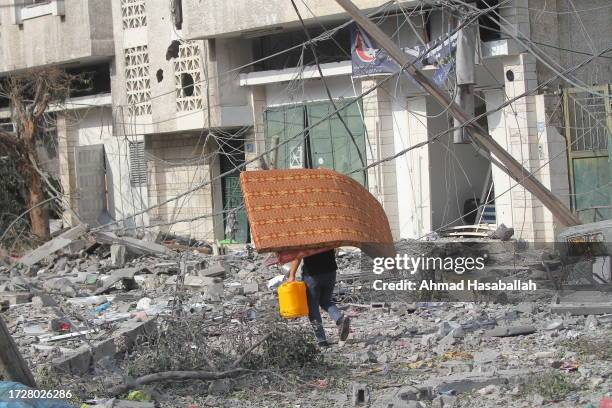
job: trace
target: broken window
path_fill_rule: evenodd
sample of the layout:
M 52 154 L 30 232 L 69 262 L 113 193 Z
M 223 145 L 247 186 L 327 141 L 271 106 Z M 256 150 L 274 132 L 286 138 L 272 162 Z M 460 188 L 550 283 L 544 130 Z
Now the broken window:
M 203 93 L 203 74 L 200 56 L 200 49 L 197 41 L 191 41 L 180 44 L 178 57 L 173 60 L 175 75 L 176 95 L 177 111 L 188 111 L 202 109 L 203 105 L 202 97 Z
M 484 42 L 497 40 L 501 39 L 500 22 L 500 18 L 498 8 L 482 15 L 478 18 L 480 29 L 480 39 Z M 476 4 L 479 10 L 495 7 L 499 4 L 499 0 L 478 0 Z
M 259 37 L 254 39 L 254 47 L 255 59 L 269 56 L 306 42 L 307 38 L 302 29 L 293 31 Z M 351 47 L 350 38 L 350 27 L 345 27 L 334 34 L 331 38 L 317 42 L 315 47 L 320 64 L 350 60 Z M 301 65 L 312 65 L 315 63 L 313 54 L 310 48 L 296 47 L 296 48 L 260 62 L 255 65 L 255 71 L 260 71 L 289 68 Z M 323 32 L 323 28 L 313 28 L 309 30 L 310 37 L 314 39 Z
M 78 79 L 71 84 L 70 95 L 72 97 L 95 95 L 99 94 L 110 93 L 111 91 L 110 68 L 108 63 L 105 63 L 88 66 L 80 66 L 76 68 L 70 68 L 65 71 L 70 75 L 76 76 Z
M 189 97 L 193 96 L 194 92 L 194 80 L 192 75 L 188 73 L 182 73 L 181 76 L 181 85 L 185 96 Z
M 147 165 L 145 157 L 145 141 L 137 141 L 135 142 L 129 142 L 129 151 L 130 169 L 129 173 L 130 179 L 131 186 L 139 186 L 147 184 Z

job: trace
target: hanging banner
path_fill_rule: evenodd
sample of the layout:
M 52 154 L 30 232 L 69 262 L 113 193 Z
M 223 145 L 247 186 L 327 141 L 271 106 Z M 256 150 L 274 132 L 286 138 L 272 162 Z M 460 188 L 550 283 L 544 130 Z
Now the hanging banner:
M 352 30 L 352 43 L 351 47 L 352 67 L 352 75 L 356 77 L 397 73 L 400 68 L 399 64 L 391 58 L 385 50 L 375 48 L 368 36 L 361 28 L 355 25 Z M 437 41 L 432 41 L 425 45 L 420 45 L 410 48 L 402 48 L 403 52 L 410 56 L 412 60 L 416 61 L 415 66 L 419 69 L 427 65 L 433 65 L 437 67 L 436 73 L 434 75 L 434 80 L 439 87 L 444 83 L 453 70 L 454 64 L 454 55 L 457 48 L 457 44 L 458 32 L 451 36 Z M 427 55 L 420 60 L 417 59 L 432 47 L 434 47 Z

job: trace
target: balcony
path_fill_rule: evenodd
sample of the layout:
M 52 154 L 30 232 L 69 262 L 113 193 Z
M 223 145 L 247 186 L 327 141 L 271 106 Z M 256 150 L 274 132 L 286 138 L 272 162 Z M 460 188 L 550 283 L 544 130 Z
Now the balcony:
M 183 32 L 186 37 L 192 39 L 200 38 L 233 37 L 241 36 L 247 38 L 272 34 L 285 28 L 293 28 L 299 26 L 299 21 L 295 12 L 288 1 L 282 0 L 182 0 L 183 6 Z M 319 20 L 326 21 L 347 17 L 343 9 L 333 0 L 308 0 L 307 5 L 316 15 Z M 364 11 L 370 12 L 389 2 L 382 0 L 355 0 L 355 4 Z M 315 23 L 316 21 L 310 12 L 300 0 L 296 3 L 304 20 L 308 23 Z M 415 5 L 417 1 L 400 0 L 401 4 L 406 6 Z
M 87 64 L 110 59 L 114 54 L 112 17 L 110 3 L 106 0 L 49 0 L 45 1 L 35 0 L 12 1 L 10 7 L 3 8 L 0 13 L 0 72 L 9 72 L 34 67 L 57 64 Z

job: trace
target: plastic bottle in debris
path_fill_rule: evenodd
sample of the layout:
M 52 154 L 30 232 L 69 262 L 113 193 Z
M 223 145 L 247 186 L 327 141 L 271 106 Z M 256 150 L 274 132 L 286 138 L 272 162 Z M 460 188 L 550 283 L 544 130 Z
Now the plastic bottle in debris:
M 96 306 L 95 311 L 98 315 L 99 314 L 108 309 L 112 304 L 113 303 L 109 301 L 97 307 Z

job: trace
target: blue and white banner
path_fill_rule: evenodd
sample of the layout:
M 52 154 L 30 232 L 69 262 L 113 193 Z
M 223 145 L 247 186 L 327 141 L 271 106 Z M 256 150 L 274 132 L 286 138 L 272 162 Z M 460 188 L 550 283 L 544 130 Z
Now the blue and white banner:
M 355 77 L 388 74 L 393 74 L 398 72 L 400 68 L 399 64 L 391 58 L 385 50 L 375 48 L 366 33 L 359 27 L 355 25 L 352 31 L 352 43 L 351 47 L 352 65 L 352 75 Z M 415 66 L 419 69 L 427 65 L 432 65 L 438 67 L 434 76 L 434 80 L 438 86 L 442 86 L 454 68 L 454 55 L 457 48 L 457 44 L 458 32 L 451 36 L 440 40 L 431 42 L 426 45 L 419 45 L 412 48 L 402 48 L 403 52 L 410 56 L 415 63 Z M 420 60 L 417 59 L 424 54 L 430 47 L 434 47 L 427 55 Z

